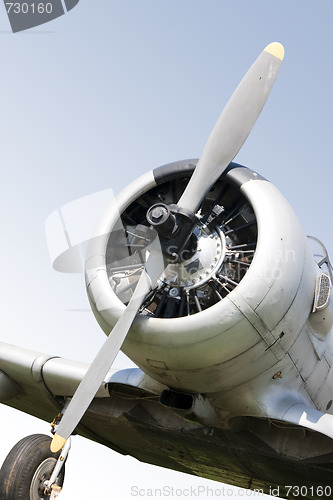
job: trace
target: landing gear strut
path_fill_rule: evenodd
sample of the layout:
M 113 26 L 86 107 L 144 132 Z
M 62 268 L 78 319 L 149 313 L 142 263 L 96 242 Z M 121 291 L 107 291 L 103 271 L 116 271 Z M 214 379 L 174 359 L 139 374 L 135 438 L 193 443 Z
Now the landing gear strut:
M 1 500 L 53 500 L 57 498 L 63 486 L 65 471 L 64 463 L 66 459 L 70 444 L 67 450 L 62 450 L 55 454 L 50 451 L 51 438 L 46 435 L 36 434 L 24 438 L 15 445 L 8 455 L 0 471 L 0 496 Z

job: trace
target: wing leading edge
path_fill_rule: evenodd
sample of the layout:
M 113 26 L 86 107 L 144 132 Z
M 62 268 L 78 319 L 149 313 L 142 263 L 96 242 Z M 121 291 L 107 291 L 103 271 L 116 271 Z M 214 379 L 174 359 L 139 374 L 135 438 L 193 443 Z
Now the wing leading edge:
M 149 378 L 140 369 L 110 371 L 77 429 L 78 433 L 123 454 L 128 454 L 144 462 L 238 486 L 270 493 L 274 487 L 280 487 L 280 496 L 283 496 L 283 485 L 301 484 L 310 486 L 328 484 L 333 471 L 333 446 L 331 438 L 310 430 L 306 434 L 307 446 L 311 440 L 315 449 L 320 439 L 323 457 L 305 456 L 299 459 L 302 454 L 302 445 L 305 441 L 304 427 L 296 427 L 287 423 L 281 428 L 282 421 L 249 417 L 237 418 L 229 429 L 222 429 L 214 425 L 205 424 L 189 412 L 179 411 L 161 404 L 160 396 L 165 387 Z M 87 365 L 24 349 L 0 342 L 0 399 L 2 403 L 50 422 L 72 396 L 87 370 Z M 287 420 L 296 422 L 305 410 L 297 407 L 285 414 Z M 295 458 L 285 455 L 283 451 L 287 441 L 289 449 L 295 449 Z M 308 414 L 310 421 L 319 415 Z M 288 414 L 295 410 L 297 415 Z

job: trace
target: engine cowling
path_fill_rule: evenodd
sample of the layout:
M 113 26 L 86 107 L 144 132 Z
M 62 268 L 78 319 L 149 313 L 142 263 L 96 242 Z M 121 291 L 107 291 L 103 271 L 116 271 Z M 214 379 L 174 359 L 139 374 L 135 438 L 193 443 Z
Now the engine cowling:
M 204 199 L 194 232 L 195 238 L 194 251 L 181 262 L 171 262 L 140 310 L 124 343 L 122 349 L 142 370 L 156 380 L 170 387 L 201 393 L 210 393 L 232 388 L 259 375 L 280 362 L 297 337 L 312 311 L 318 270 L 308 241 L 290 205 L 273 185 L 255 172 L 233 162 Z M 196 160 L 188 160 L 164 166 L 146 174 L 127 187 L 105 214 L 98 227 L 98 237 L 90 244 L 86 265 L 87 290 L 93 311 L 104 332 L 108 335 L 124 310 L 147 257 L 149 224 L 145 217 L 149 207 L 160 202 L 167 204 L 177 203 L 196 164 Z

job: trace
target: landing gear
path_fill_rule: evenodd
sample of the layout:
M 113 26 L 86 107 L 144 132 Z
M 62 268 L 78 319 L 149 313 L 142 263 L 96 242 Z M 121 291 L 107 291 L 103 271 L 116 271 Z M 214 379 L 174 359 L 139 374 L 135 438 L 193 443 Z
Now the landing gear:
M 65 469 L 63 463 L 60 471 L 55 478 L 52 478 L 52 488 L 48 487 L 48 483 L 58 463 L 58 459 L 61 455 L 61 451 L 55 454 L 50 451 L 51 437 L 44 435 L 36 434 L 24 438 L 15 445 L 8 455 L 0 471 L 0 500 L 52 500 L 56 498 L 61 490 L 64 481 Z M 64 462 L 66 457 L 62 457 Z

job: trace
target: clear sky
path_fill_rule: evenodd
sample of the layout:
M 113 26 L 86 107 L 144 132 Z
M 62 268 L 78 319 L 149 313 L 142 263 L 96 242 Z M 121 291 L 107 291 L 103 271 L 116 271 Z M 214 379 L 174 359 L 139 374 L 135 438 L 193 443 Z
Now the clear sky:
M 332 202 L 332 32 L 333 5 L 330 1 L 288 0 L 160 0 L 94 1 L 82 0 L 71 12 L 46 25 L 12 35 L 4 6 L 0 5 L 0 33 L 1 77 L 0 87 L 1 133 L 1 218 L 1 340 L 41 351 L 90 362 L 105 338 L 90 313 L 76 313 L 69 310 L 88 307 L 82 276 L 60 274 L 52 270 L 45 241 L 44 224 L 49 214 L 60 206 L 88 194 L 108 188 L 116 192 L 147 170 L 172 161 L 199 156 L 212 127 L 237 84 L 260 52 L 270 41 L 281 41 L 285 46 L 286 54 L 278 79 L 262 114 L 236 160 L 254 169 L 277 185 L 293 206 L 306 232 L 321 238 L 333 253 L 333 236 L 330 222 Z M 77 437 L 67 466 L 67 479 L 61 499 L 117 498 L 132 499 L 131 487 L 158 488 L 167 485 L 182 489 L 192 485 L 222 485 L 145 465 Z M 35 432 L 48 432 L 50 426 L 1 406 L 1 437 L 0 462 L 19 438 Z M 116 365 L 125 368 L 127 361 L 120 356 Z

